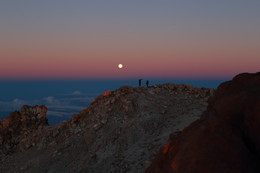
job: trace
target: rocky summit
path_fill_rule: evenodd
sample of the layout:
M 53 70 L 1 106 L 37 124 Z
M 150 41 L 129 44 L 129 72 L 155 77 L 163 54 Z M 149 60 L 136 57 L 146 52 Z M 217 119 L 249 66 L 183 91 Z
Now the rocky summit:
M 219 86 L 214 96 L 209 99 L 209 105 L 207 109 L 203 114 L 201 119 L 197 120 L 178 134 L 172 135 L 168 141 L 160 151 L 151 165 L 146 171 L 146 173 L 232 173 L 260 173 L 260 73 L 252 74 L 244 73 L 234 77 L 232 81 L 225 82 Z
M 43 106 L 23 106 L 20 112 L 14 112 L 8 117 L 0 121 L 0 172 L 12 173 L 17 172 L 53 173 L 62 172 L 87 172 L 96 173 L 100 172 L 113 173 L 123 172 L 134 173 L 144 172 L 148 167 L 161 147 L 165 144 L 171 133 L 179 131 L 191 123 L 200 118 L 201 114 L 207 109 L 207 99 L 214 94 L 214 89 L 198 88 L 186 85 L 164 84 L 162 85 L 154 85 L 150 87 L 136 87 L 124 86 L 114 91 L 108 91 L 96 98 L 88 107 L 72 117 L 70 121 L 65 121 L 55 126 L 49 126 L 46 117 L 47 108 Z

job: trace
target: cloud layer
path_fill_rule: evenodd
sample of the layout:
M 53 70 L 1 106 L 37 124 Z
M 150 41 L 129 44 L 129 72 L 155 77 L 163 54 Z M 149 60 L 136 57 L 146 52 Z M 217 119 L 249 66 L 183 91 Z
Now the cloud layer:
M 54 124 L 58 122 L 58 121 L 67 120 L 71 118 L 71 116 L 72 116 L 88 106 L 93 98 L 94 97 L 91 97 L 87 94 L 83 94 L 79 91 L 75 91 L 73 92 L 68 94 L 56 96 L 49 96 L 36 100 L 25 100 L 17 98 L 14 99 L 10 101 L 0 101 L 0 118 L 8 116 L 6 113 L 10 113 L 16 110 L 20 110 L 21 106 L 26 105 L 46 105 L 48 109 L 47 116 L 48 117 L 50 121 L 49 122 L 50 124 Z

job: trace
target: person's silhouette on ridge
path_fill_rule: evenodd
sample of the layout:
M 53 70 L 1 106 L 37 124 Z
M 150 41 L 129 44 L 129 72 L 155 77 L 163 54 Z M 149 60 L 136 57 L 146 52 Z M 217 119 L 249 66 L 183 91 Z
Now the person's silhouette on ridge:
M 140 88 L 141 84 L 142 79 L 139 79 L 139 86 Z
M 148 88 L 149 85 L 149 81 L 147 79 L 146 84 Z

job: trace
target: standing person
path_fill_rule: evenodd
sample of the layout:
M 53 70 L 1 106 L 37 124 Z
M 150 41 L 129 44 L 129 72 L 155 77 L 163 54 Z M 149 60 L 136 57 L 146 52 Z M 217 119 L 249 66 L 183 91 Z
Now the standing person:
M 140 88 L 141 84 L 142 79 L 139 79 L 139 86 Z
M 148 88 L 149 85 L 149 81 L 147 79 L 146 84 Z

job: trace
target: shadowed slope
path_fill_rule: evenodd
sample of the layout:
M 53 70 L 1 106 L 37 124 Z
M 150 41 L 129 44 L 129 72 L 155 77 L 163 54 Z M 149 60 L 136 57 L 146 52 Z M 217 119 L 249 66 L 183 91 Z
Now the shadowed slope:
M 215 93 L 214 97 L 210 98 L 208 107 L 201 118 L 185 129 L 179 134 L 175 136 L 173 135 L 164 146 L 150 167 L 146 171 L 146 173 L 157 173 L 161 172 L 170 173 L 207 173 L 254 172 L 260 172 L 260 86 L 260 73 L 254 74 L 241 74 L 235 77 L 232 81 L 226 82 L 220 85 Z

